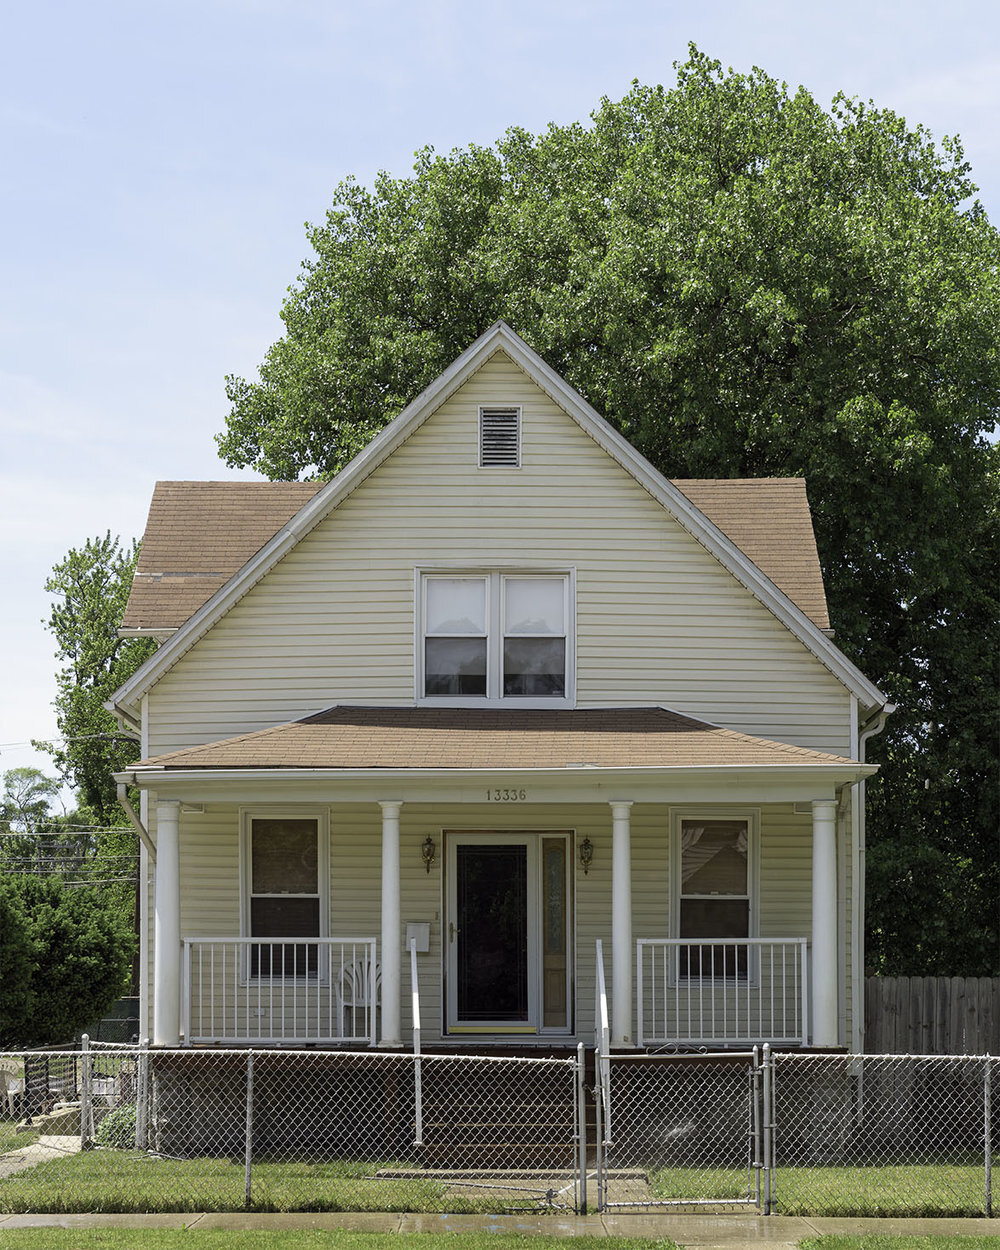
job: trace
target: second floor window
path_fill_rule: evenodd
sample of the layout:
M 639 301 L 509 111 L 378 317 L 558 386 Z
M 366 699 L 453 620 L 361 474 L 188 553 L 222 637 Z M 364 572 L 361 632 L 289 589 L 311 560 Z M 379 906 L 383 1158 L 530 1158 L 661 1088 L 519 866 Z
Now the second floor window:
M 567 700 L 569 681 L 570 576 L 496 573 L 454 574 L 425 574 L 422 579 L 422 670 L 419 693 L 424 698 L 475 702 L 501 700 Z

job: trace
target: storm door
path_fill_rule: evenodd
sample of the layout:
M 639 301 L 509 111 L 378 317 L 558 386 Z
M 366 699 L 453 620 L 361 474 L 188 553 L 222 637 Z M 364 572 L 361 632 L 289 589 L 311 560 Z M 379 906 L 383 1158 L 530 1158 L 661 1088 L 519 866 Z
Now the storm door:
M 535 1033 L 541 1031 L 567 1031 L 570 1026 L 570 924 L 568 834 L 492 833 L 447 834 L 448 857 L 447 976 L 448 1027 L 452 1033 Z

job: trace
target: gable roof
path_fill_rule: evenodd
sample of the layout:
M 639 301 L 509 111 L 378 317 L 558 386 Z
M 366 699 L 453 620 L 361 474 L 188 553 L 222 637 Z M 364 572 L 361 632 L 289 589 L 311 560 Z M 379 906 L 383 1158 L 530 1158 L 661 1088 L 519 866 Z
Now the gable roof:
M 680 490 L 660 474 L 562 378 L 502 321 L 487 330 L 391 422 L 333 479 L 323 487 L 159 648 L 115 694 L 107 706 L 135 724 L 142 695 L 277 563 L 410 436 L 495 353 L 501 350 L 589 435 L 818 658 L 867 709 L 883 706 L 886 698 L 831 641 L 822 630 Z
M 130 771 L 148 769 L 184 770 L 273 769 L 541 769 L 587 767 L 610 768 L 720 768 L 858 766 L 840 756 L 750 736 L 657 707 L 583 709 L 464 709 L 337 706 L 299 721 L 177 751 L 132 765 Z
M 324 485 L 320 482 L 181 481 L 156 483 L 136 569 L 121 626 L 122 633 L 171 631 L 178 628 L 244 566 Z
M 121 626 L 123 633 L 167 633 L 179 627 L 236 573 L 325 485 L 320 482 L 161 482 L 156 484 L 131 591 Z M 673 484 L 697 507 L 820 629 L 828 629 L 829 617 L 804 482 L 796 478 L 673 480 Z

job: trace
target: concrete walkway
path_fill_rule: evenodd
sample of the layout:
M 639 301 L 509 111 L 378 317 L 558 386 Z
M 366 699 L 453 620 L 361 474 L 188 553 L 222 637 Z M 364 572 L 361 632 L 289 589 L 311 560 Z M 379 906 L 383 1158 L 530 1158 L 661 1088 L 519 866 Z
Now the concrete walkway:
M 1000 1219 L 849 1219 L 845 1218 L 716 1216 L 647 1214 L 552 1217 L 356 1214 L 185 1214 L 119 1215 L 34 1215 L 0 1216 L 0 1230 L 42 1226 L 78 1229 L 105 1227 L 259 1230 L 305 1229 L 403 1233 L 488 1231 L 573 1237 L 583 1235 L 667 1239 L 694 1250 L 735 1250 L 764 1245 L 773 1250 L 794 1250 L 803 1238 L 816 1235 L 876 1233 L 901 1235 L 958 1234 L 995 1237 L 1000 1250 Z
M 0 1179 L 28 1169 L 44 1161 L 80 1152 L 81 1146 L 78 1132 L 75 1136 L 43 1134 L 34 1142 L 24 1147 L 7 1152 L 0 1157 Z

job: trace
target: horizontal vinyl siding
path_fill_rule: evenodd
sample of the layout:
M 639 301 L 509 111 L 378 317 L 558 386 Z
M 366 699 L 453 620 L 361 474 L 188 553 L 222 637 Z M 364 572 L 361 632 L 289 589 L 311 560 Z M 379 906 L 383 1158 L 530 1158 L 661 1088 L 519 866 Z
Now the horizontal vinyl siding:
M 641 488 L 504 356 L 496 356 L 274 569 L 161 680 L 150 694 L 150 749 L 155 754 L 295 719 L 336 703 L 399 704 L 414 699 L 414 568 L 461 564 L 472 567 L 577 569 L 577 701 L 580 706 L 655 703 L 757 735 L 844 754 L 849 751 L 849 696 L 840 683 Z M 478 468 L 478 406 L 482 403 L 522 404 L 522 468 Z
M 430 952 L 417 955 L 423 1034 L 427 1042 L 440 1038 L 442 1022 L 442 937 L 446 921 L 443 892 L 445 853 L 443 834 L 448 831 L 571 831 L 573 835 L 576 974 L 575 980 L 576 1036 L 589 1042 L 592 1037 L 595 995 L 595 940 L 603 938 L 609 1002 L 611 993 L 612 820 L 610 806 L 601 804 L 556 806 L 526 804 L 501 816 L 491 807 L 406 804 L 401 812 L 401 948 L 408 920 L 430 923 Z M 231 937 L 239 935 L 239 812 L 236 806 L 211 805 L 205 813 L 181 815 L 181 875 L 182 937 Z M 330 805 L 330 931 L 333 936 L 376 937 L 381 945 L 381 814 L 376 804 Z M 810 937 L 811 928 L 811 817 L 778 804 L 760 807 L 759 935 L 763 937 Z M 670 806 L 637 803 L 631 810 L 633 938 L 670 936 Z M 402 964 L 402 1022 L 407 1038 L 411 1027 L 409 956 L 404 952 Z M 588 836 L 594 845 L 593 865 L 586 876 L 578 864 L 577 847 Z M 436 861 L 428 874 L 421 860 L 421 844 L 429 834 L 436 846 Z M 847 1003 L 851 1003 L 847 951 L 840 962 Z M 849 932 L 849 890 L 840 907 Z

